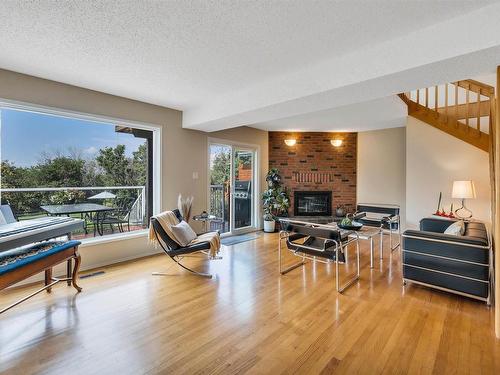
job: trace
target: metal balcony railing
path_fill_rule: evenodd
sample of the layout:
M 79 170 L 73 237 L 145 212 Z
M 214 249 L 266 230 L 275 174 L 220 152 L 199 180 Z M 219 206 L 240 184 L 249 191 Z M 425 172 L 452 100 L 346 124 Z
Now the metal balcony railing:
M 112 192 L 117 198 L 107 198 L 93 201 L 96 203 L 104 203 L 113 206 L 121 199 L 127 199 L 133 203 L 128 207 L 130 219 L 130 224 L 140 225 L 144 225 L 146 220 L 146 205 L 145 186 L 99 186 L 97 187 L 53 187 L 31 188 L 0 188 L 0 200 L 2 204 L 9 204 L 19 220 L 27 219 L 36 216 L 46 214 L 40 207 L 44 205 L 63 204 L 69 204 L 87 202 L 91 202 L 90 197 L 100 192 L 106 191 Z

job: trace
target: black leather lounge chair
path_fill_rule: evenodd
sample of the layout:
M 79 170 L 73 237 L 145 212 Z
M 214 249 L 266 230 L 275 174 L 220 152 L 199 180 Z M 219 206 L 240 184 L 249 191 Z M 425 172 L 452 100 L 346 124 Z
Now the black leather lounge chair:
M 340 293 L 359 279 L 360 271 L 359 244 L 357 236 L 349 238 L 349 235 L 356 232 L 340 230 L 331 226 L 320 224 L 302 222 L 293 220 L 283 219 L 280 224 L 283 229 L 280 231 L 278 251 L 279 255 L 279 270 L 281 275 L 285 274 L 305 264 L 307 259 L 324 263 L 335 263 L 335 272 L 336 290 Z M 356 253 L 357 257 L 356 261 L 357 271 L 355 276 L 340 286 L 339 264 L 346 262 L 345 252 L 350 243 L 356 243 Z M 282 242 L 284 239 L 286 243 L 287 249 L 297 256 L 301 257 L 302 261 L 291 266 L 285 269 L 282 266 Z
M 160 224 L 153 216 L 150 223 L 153 227 L 155 235 L 163 251 L 175 262 L 181 267 L 195 275 L 212 278 L 211 274 L 204 273 L 193 270 L 184 265 L 180 262 L 184 255 L 190 254 L 202 251 L 208 251 L 210 248 L 210 243 L 207 241 L 197 243 L 186 247 L 182 247 L 169 237 Z M 178 209 L 172 210 L 180 222 L 183 218 Z M 158 272 L 154 272 L 153 275 L 167 275 L 164 273 Z

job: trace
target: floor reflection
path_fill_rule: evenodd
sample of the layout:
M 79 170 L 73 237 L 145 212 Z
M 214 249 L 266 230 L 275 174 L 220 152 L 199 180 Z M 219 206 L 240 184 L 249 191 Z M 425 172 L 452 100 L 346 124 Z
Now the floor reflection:
M 16 311 L 16 307 L 3 314 L 0 321 L 0 370 L 8 372 L 34 361 L 38 360 L 39 345 L 49 337 L 61 336 L 66 332 L 76 330 L 80 320 L 77 304 L 78 294 L 63 298 L 59 298 L 41 308 L 37 306 L 31 310 Z M 78 336 L 68 335 L 65 345 L 58 345 L 56 356 L 64 357 L 66 351 L 72 351 L 78 344 Z

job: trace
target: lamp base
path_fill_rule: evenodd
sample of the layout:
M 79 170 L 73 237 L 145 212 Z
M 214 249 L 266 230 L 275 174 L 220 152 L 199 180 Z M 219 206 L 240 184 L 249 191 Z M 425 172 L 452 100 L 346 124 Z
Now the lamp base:
M 462 206 L 459 208 L 455 210 L 455 216 L 456 218 L 464 220 L 471 219 L 473 215 L 471 210 L 467 209 L 465 206 L 465 199 L 462 199 Z

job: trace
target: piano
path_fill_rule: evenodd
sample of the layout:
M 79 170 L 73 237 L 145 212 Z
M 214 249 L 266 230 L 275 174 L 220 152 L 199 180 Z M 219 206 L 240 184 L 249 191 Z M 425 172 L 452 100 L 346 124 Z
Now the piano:
M 42 217 L 34 219 L 0 225 L 0 252 L 10 250 L 25 245 L 64 236 L 70 237 L 73 231 L 84 229 L 84 220 L 67 217 Z

